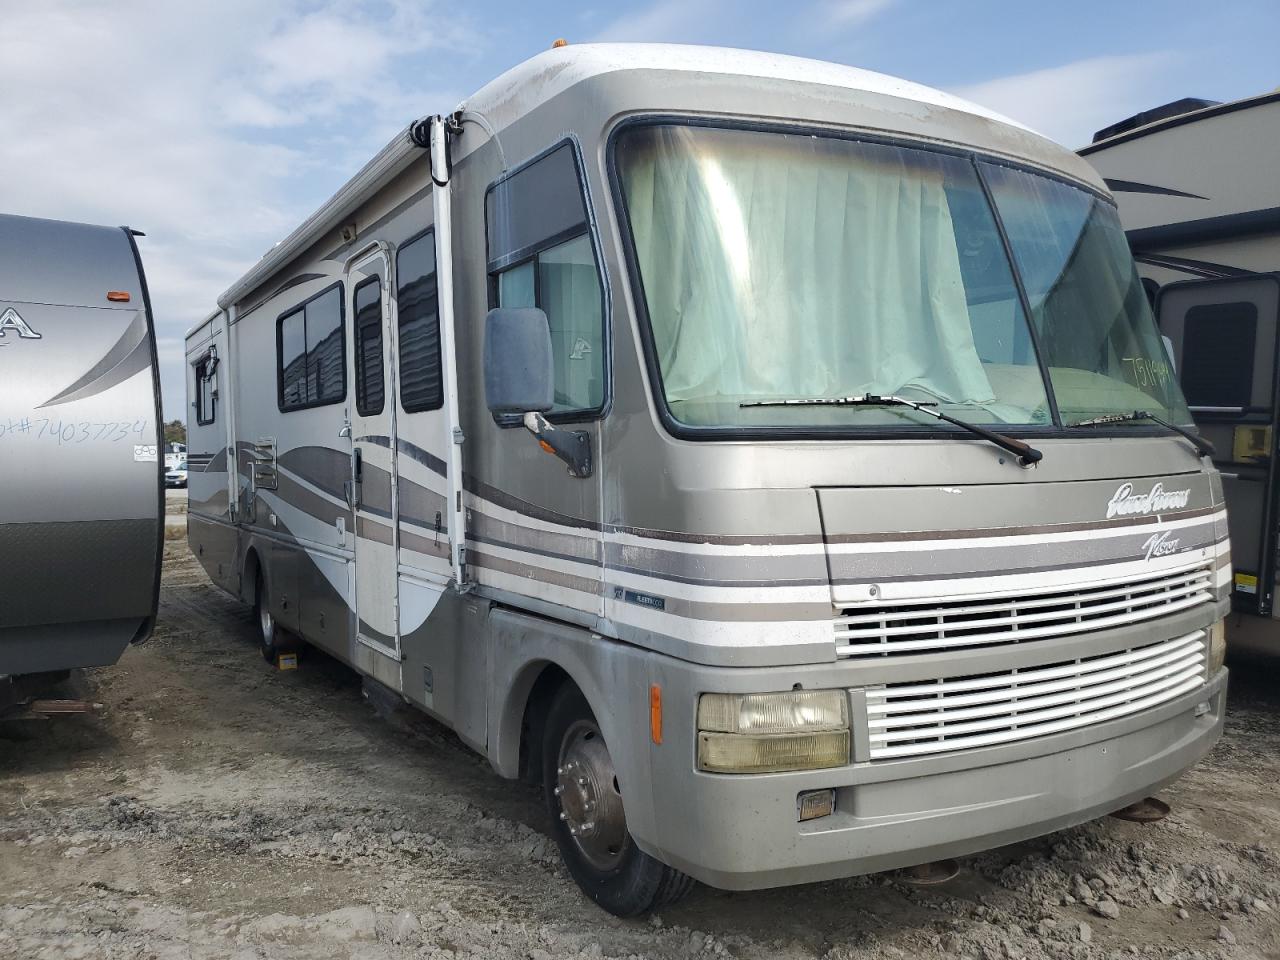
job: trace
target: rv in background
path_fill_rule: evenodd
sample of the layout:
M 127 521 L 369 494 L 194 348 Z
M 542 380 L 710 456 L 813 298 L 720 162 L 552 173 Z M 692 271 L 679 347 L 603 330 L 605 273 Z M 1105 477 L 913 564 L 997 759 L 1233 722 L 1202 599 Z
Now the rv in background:
M 606 44 L 553 48 L 492 81 L 451 114 L 417 121 L 235 285 L 188 337 L 190 544 L 215 582 L 253 606 L 268 659 L 305 639 L 449 725 L 503 775 L 540 781 L 558 845 L 576 882 L 605 909 L 628 915 L 674 900 L 695 878 L 728 889 L 802 883 L 947 858 L 1050 832 L 1126 806 L 1179 775 L 1216 742 L 1224 716 L 1223 630 L 1231 571 L 1220 480 L 1190 424 L 1104 183 L 1082 159 L 1018 125 L 943 93 L 857 69 L 776 55 L 686 46 Z
M 114 664 L 128 644 L 148 638 L 156 615 L 163 536 L 159 393 L 152 321 L 143 269 L 132 230 L 0 215 L 0 712 L 15 705 L 41 682 L 74 668 Z
M 1118 200 L 1121 219 L 1163 333 L 1170 340 L 1178 376 L 1200 431 L 1214 443 L 1228 505 L 1234 569 L 1232 636 L 1280 654 L 1280 611 L 1276 604 L 1278 533 L 1280 529 L 1280 475 L 1276 466 L 1277 417 L 1280 413 L 1277 328 L 1280 306 L 1280 91 L 1224 104 L 1186 98 L 1103 129 L 1081 153 L 1098 169 Z

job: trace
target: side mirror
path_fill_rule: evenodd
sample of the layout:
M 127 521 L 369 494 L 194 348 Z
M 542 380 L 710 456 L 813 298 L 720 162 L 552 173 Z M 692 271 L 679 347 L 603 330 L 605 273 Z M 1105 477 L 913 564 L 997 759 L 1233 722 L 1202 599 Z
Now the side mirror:
M 489 311 L 486 317 L 483 350 L 483 369 L 486 404 L 494 415 L 523 415 L 530 412 L 546 412 L 554 405 L 554 373 L 551 336 L 545 312 L 535 308 L 498 308 Z
M 539 442 L 543 450 L 556 456 L 567 465 L 569 474 L 577 479 L 592 475 L 592 458 L 589 432 L 556 429 L 542 414 L 554 407 L 554 367 L 550 329 L 545 312 L 535 308 L 495 308 L 486 315 L 483 351 L 483 369 L 486 404 L 491 413 L 499 417 L 517 416 Z

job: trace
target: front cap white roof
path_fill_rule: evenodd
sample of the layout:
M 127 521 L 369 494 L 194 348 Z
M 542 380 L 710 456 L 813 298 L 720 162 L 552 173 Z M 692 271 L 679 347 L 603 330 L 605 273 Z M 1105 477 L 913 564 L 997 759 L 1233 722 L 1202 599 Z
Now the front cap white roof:
M 888 75 L 850 66 L 775 53 L 710 46 L 649 43 L 589 43 L 552 48 L 528 59 L 495 78 L 462 103 L 460 107 L 485 114 L 498 128 L 582 80 L 613 72 L 645 69 L 707 74 L 736 75 L 819 84 L 849 90 L 881 94 L 968 113 L 1035 133 L 1030 128 L 984 107 L 939 90 Z

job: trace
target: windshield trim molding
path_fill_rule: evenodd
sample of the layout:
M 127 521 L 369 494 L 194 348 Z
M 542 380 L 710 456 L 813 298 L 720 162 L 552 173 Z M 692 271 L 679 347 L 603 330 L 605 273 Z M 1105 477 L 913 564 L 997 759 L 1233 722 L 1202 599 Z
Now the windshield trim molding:
M 605 139 L 605 163 L 609 195 L 613 204 L 624 268 L 635 308 L 635 315 L 648 382 L 659 421 L 670 435 L 679 439 L 699 441 L 760 441 L 938 439 L 984 442 L 959 430 L 940 430 L 935 426 L 908 427 L 880 425 L 823 427 L 803 424 L 795 426 L 698 426 L 681 422 L 671 413 L 654 342 L 651 318 L 636 253 L 631 221 L 617 163 L 617 140 L 623 133 L 636 127 L 674 125 L 820 137 L 921 150 L 968 160 L 973 166 L 987 198 L 1015 278 L 1028 327 L 1033 326 L 1025 294 L 1001 220 L 980 169 L 980 162 L 990 162 L 1050 179 L 1078 189 L 1115 207 L 1114 199 L 1083 182 L 1033 164 L 1024 164 L 977 148 L 812 123 L 660 112 L 628 115 L 612 125 Z M 995 424 L 1003 433 L 1016 438 L 1079 438 L 1079 431 L 1070 431 L 1062 426 L 1050 379 L 1032 329 L 1037 360 L 1054 423 L 1045 425 Z M 1118 436 L 1136 436 L 1138 428 L 1131 427 Z M 1113 432 L 1091 431 L 1089 436 L 1106 437 Z M 1168 436 L 1159 429 L 1150 431 L 1152 436 Z

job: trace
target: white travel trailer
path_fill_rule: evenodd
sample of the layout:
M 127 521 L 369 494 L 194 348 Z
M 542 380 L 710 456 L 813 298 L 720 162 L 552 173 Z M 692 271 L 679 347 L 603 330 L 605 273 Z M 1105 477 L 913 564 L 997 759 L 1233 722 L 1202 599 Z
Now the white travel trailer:
M 1280 90 L 1222 105 L 1188 98 L 1136 116 L 1097 133 L 1093 144 L 1080 151 L 1101 173 L 1117 198 L 1121 219 L 1163 333 L 1169 338 L 1183 390 L 1201 432 L 1215 444 L 1229 509 L 1234 558 L 1233 634 L 1274 652 L 1280 644 L 1280 611 L 1275 604 L 1280 522 L 1280 478 L 1275 457 L 1280 400 L 1277 361 L 1277 324 L 1280 319 L 1280 135 Z
M 1230 558 L 1220 482 L 1171 376 L 1106 187 L 1085 161 L 1034 133 L 952 96 L 857 69 L 766 54 L 681 46 L 590 45 L 552 49 L 500 76 L 448 115 L 416 122 L 219 299 L 219 309 L 188 335 L 190 543 L 214 581 L 255 606 L 268 658 L 302 637 L 448 724 L 503 775 L 541 780 L 556 839 L 574 878 L 605 909 L 629 915 L 669 901 L 696 879 L 728 889 L 799 883 L 928 862 L 1052 831 L 1124 807 L 1180 774 L 1217 740 L 1223 719 Z M 1144 407 L 1152 420 L 1116 418 Z
M 144 273 L 132 230 L 0 214 L 0 713 L 24 702 L 48 678 L 74 668 L 114 664 L 129 643 L 149 637 L 156 614 L 163 540 L 159 394 L 152 319 Z

